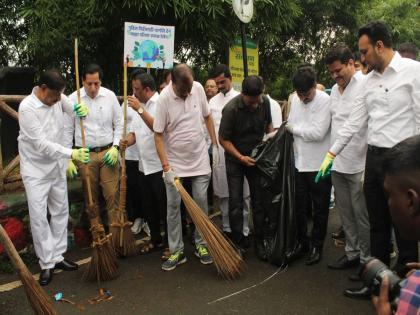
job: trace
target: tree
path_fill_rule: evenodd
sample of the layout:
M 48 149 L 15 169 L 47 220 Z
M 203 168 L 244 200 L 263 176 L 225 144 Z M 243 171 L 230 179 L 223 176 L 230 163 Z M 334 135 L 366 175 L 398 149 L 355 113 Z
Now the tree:
M 22 17 L 14 15 L 13 19 L 21 21 L 24 28 L 21 37 L 15 37 L 30 57 L 30 63 L 40 70 L 56 66 L 68 74 L 70 90 L 73 85 L 73 39 L 78 36 L 80 42 L 79 55 L 81 66 L 93 61 L 99 63 L 104 69 L 105 74 L 104 83 L 119 94 L 121 83 L 123 55 L 123 29 L 125 21 L 175 26 L 175 56 L 178 61 L 191 63 L 202 80 L 214 65 L 221 62 L 227 63 L 228 48 L 240 31 L 240 24 L 233 12 L 230 0 L 215 0 L 211 1 L 199 0 L 126 0 L 122 1 L 112 0 L 97 1 L 93 0 L 13 0 Z M 345 42 L 354 50 L 357 46 L 356 32 L 359 26 L 368 20 L 381 18 L 390 23 L 398 40 L 419 40 L 419 21 L 416 0 L 363 0 L 355 1 L 333 0 L 255 0 L 255 17 L 247 26 L 247 35 L 259 43 L 260 55 L 260 72 L 267 84 L 268 91 L 276 98 L 286 98 L 292 89 L 290 79 L 298 63 L 311 62 L 319 73 L 320 81 L 327 85 L 331 84 L 323 59 L 328 49 L 337 42 Z
M 18 64 L 28 64 L 28 57 L 25 42 L 27 33 L 27 29 L 26 25 L 20 16 L 19 12 L 26 1 L 22 0 L 12 1 L 0 0 L 0 66 L 3 67 Z

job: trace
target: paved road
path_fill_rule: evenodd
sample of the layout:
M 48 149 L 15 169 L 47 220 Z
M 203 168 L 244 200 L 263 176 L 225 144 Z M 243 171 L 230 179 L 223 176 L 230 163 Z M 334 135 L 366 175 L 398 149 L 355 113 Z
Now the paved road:
M 87 308 L 82 312 L 72 305 L 64 303 L 56 303 L 59 314 L 198 314 L 353 314 L 373 314 L 373 309 L 369 301 L 359 301 L 346 298 L 342 295 L 342 290 L 355 285 L 346 278 L 352 271 L 333 271 L 326 268 L 327 262 L 340 256 L 344 249 L 335 247 L 328 235 L 325 246 L 324 259 L 316 266 L 306 266 L 303 261 L 297 261 L 284 271 L 279 272 L 277 268 L 257 260 L 251 252 L 247 257 L 247 271 L 239 280 L 228 282 L 218 278 L 214 266 L 202 266 L 194 255 L 192 246 L 188 244 L 185 251 L 189 261 L 171 272 L 165 272 L 160 269 L 160 254 L 156 253 L 119 261 L 121 275 L 117 280 L 103 284 L 111 290 L 114 297 L 111 301 L 90 305 L 86 300 L 95 296 L 97 292 L 96 284 L 85 283 L 80 280 L 84 269 L 74 272 L 65 272 L 55 275 L 53 282 L 46 289 L 50 295 L 61 291 L 68 299 L 81 303 Z M 22 287 L 0 294 L 0 314 L 15 315 L 32 314 Z M 70 258 L 79 259 L 88 257 L 89 251 L 73 250 L 70 254 Z M 337 229 L 337 212 L 333 210 L 330 217 L 329 231 Z M 15 275 L 0 275 L 0 285 L 17 279 Z

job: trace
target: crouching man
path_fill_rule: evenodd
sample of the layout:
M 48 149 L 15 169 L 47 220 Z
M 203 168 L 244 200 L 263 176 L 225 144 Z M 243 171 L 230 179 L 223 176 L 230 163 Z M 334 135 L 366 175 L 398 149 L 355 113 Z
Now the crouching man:
M 38 256 L 41 270 L 39 281 L 41 285 L 47 285 L 52 279 L 54 268 L 70 271 L 78 268 L 77 264 L 65 259 L 63 255 L 67 249 L 67 228 L 69 212 L 66 175 L 67 161 L 73 159 L 85 163 L 89 162 L 89 154 L 88 149 L 71 150 L 62 146 L 63 127 L 63 118 L 64 112 L 72 116 L 76 115 L 80 117 L 86 116 L 87 108 L 82 104 L 71 105 L 70 101 L 62 93 L 66 83 L 59 73 L 53 70 L 48 70 L 41 75 L 38 86 L 34 87 L 32 94 L 26 97 L 19 106 L 19 122 L 20 130 L 18 140 L 20 159 L 20 164 L 22 179 L 25 187 L 29 210 L 31 228 L 36 255 Z M 49 223 L 47 217 L 47 206 L 50 217 Z

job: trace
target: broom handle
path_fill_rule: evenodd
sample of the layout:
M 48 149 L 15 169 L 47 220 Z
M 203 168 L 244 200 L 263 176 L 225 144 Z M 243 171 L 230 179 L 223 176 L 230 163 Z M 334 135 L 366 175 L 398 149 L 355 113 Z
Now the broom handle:
M 79 39 L 75 38 L 74 51 L 75 65 L 75 69 L 77 96 L 77 100 L 79 104 L 81 102 L 80 89 L 79 75 L 78 56 L 78 40 Z M 86 165 L 82 165 L 85 169 L 85 174 L 84 179 L 86 183 L 86 187 L 88 198 L 88 205 L 93 205 L 93 200 L 90 182 L 90 176 L 89 167 Z M 82 141 L 82 147 L 86 148 L 86 139 L 85 134 L 84 123 L 82 118 L 80 118 L 80 125 Z
M 123 135 L 123 139 L 126 140 L 127 136 L 127 64 L 128 60 L 127 59 L 124 63 L 124 77 L 123 86 L 124 92 L 123 96 L 124 98 L 124 102 L 123 107 L 124 105 L 124 112 L 123 110 L 124 115 Z M 122 163 L 123 166 L 125 166 L 125 149 L 121 151 Z
M 0 240 L 1 242 L 4 246 L 12 263 L 15 267 L 15 268 L 19 270 L 23 270 L 25 267 L 25 265 L 21 258 L 12 242 L 1 224 L 0 225 Z
M 126 198 L 126 173 L 125 152 L 125 148 L 121 152 L 121 167 L 120 190 L 120 205 L 119 209 L 120 223 L 124 223 L 124 214 Z M 124 76 L 123 83 L 124 109 L 123 113 L 124 113 L 123 117 L 124 121 L 123 130 L 123 139 L 127 141 L 127 70 L 128 56 L 124 63 Z M 120 247 L 124 246 L 123 245 L 123 230 L 121 227 L 120 232 Z

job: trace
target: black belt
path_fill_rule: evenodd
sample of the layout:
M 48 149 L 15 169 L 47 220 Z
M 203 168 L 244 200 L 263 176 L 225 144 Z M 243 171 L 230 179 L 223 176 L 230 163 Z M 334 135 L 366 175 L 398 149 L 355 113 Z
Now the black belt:
M 368 151 L 374 154 L 383 154 L 389 150 L 389 148 L 382 147 L 378 147 L 370 145 L 368 145 Z
M 102 147 L 99 147 L 89 148 L 89 151 L 92 152 L 98 153 L 108 149 L 112 147 L 113 145 L 113 143 L 111 143 Z M 80 149 L 81 147 L 76 146 L 77 149 Z

